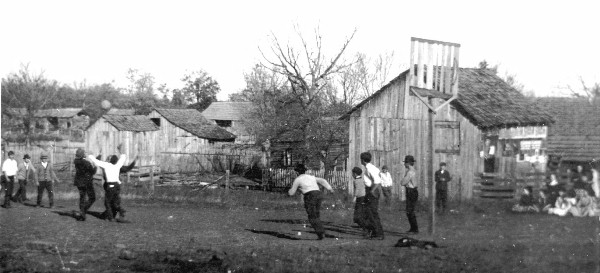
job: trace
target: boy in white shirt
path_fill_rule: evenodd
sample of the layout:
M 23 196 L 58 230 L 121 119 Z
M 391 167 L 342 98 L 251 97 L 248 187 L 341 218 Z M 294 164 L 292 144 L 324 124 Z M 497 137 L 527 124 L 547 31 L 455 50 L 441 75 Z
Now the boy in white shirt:
M 14 152 L 9 150 L 8 154 L 8 158 L 4 162 L 2 166 L 2 177 L 3 187 L 5 194 L 5 198 L 4 203 L 1 207 L 7 208 L 11 208 L 11 202 L 13 191 L 15 179 L 18 169 L 18 164 L 14 157 Z
M 373 226 L 373 231 L 371 235 L 371 239 L 384 240 L 384 235 L 383 230 L 378 212 L 379 199 L 382 194 L 380 172 L 378 168 L 371 164 L 372 155 L 368 152 L 364 152 L 360 154 L 361 164 L 365 166 L 365 173 L 363 177 L 366 188 L 366 199 L 367 215 L 369 223 Z
M 124 210 L 121 206 L 120 192 L 121 188 L 121 182 L 119 178 L 120 169 L 126 161 L 128 155 L 124 154 L 122 145 L 120 144 L 117 148 L 120 155 L 118 158 L 116 155 L 111 156 L 108 163 L 97 159 L 92 155 L 88 155 L 88 159 L 97 166 L 103 168 L 106 176 L 106 185 L 105 204 L 107 215 L 107 220 L 112 221 L 114 220 L 114 213 L 119 211 L 120 217 L 117 221 L 122 221 L 124 217 Z
M 385 204 L 389 206 L 391 198 L 392 198 L 392 189 L 393 183 L 391 175 L 388 171 L 387 165 L 383 165 L 385 166 L 382 166 L 380 175 L 381 179 L 382 190 L 383 196 L 385 200 Z

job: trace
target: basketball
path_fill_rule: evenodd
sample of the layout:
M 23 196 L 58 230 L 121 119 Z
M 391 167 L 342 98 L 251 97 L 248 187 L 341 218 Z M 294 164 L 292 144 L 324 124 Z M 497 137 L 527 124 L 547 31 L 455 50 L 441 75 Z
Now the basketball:
M 102 108 L 107 110 L 111 107 L 111 103 L 107 100 L 103 100 L 101 103 Z

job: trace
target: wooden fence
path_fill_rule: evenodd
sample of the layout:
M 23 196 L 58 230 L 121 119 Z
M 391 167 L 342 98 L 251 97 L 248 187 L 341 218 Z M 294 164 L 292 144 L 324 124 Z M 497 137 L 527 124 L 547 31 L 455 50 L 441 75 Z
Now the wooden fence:
M 56 169 L 63 171 L 67 170 L 70 171 L 74 170 L 73 162 L 75 155 L 75 151 L 79 148 L 85 148 L 85 142 L 77 142 L 67 140 L 59 142 L 51 141 L 44 141 L 34 142 L 27 145 L 24 143 L 2 142 L 2 161 L 3 163 L 9 151 L 13 151 L 15 154 L 15 159 L 20 162 L 25 154 L 29 154 L 33 163 L 39 162 L 42 154 L 48 155 L 50 161 Z
M 238 173 L 242 169 L 250 167 L 256 164 L 263 166 L 265 165 L 266 158 L 264 154 L 259 148 L 253 147 L 231 147 L 210 146 L 204 147 L 197 151 L 192 153 L 174 152 L 161 152 L 158 157 L 158 162 L 162 172 L 171 173 L 186 173 L 209 172 L 224 172 L 229 169 L 232 173 Z
M 297 176 L 297 173 L 292 169 L 269 169 L 267 168 L 262 170 L 262 183 L 267 189 L 280 188 L 290 188 L 294 180 Z M 326 174 L 325 170 L 307 170 L 306 173 L 318 177 L 326 179 L 332 187 L 337 190 L 348 190 L 349 175 L 346 171 L 342 170 L 328 171 Z

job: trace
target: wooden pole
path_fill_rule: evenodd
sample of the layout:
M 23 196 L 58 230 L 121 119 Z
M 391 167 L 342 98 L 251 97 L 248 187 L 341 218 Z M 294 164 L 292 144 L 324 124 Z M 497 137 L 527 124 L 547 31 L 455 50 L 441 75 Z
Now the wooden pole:
M 153 195 L 154 193 L 154 189 L 155 185 L 154 180 L 154 167 L 152 164 L 150 167 L 150 180 L 149 189 L 150 195 Z
M 226 174 L 225 187 L 225 191 L 226 197 L 229 193 L 229 189 L 230 175 L 230 170 L 226 170 Z
M 433 174 L 434 174 L 434 167 L 433 169 L 434 161 L 434 112 L 430 110 L 428 112 L 428 120 L 429 124 L 428 129 L 428 147 L 429 151 L 428 156 L 427 180 L 429 184 L 430 199 L 431 203 L 429 227 L 428 228 L 429 235 L 430 235 L 432 240 L 434 239 L 435 229 L 435 186 Z M 429 103 L 433 105 L 433 99 L 429 97 Z

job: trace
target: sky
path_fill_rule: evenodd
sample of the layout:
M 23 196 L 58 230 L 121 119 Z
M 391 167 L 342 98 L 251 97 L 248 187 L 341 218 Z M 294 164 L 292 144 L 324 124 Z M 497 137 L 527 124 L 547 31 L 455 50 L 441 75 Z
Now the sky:
M 0 74 L 3 78 L 19 70 L 22 64 L 28 64 L 31 71 L 66 84 L 80 83 L 97 84 L 112 82 L 119 87 L 127 87 L 126 75 L 129 68 L 152 74 L 158 84 L 164 83 L 171 89 L 182 87 L 181 79 L 185 73 L 203 69 L 219 82 L 221 90 L 217 97 L 220 101 L 227 100 L 228 94 L 238 92 L 245 87 L 244 76 L 256 63 L 264 62 L 260 49 L 268 55 L 273 34 L 282 43 L 297 46 L 295 25 L 309 41 L 315 28 L 319 28 L 325 52 L 331 54 L 339 49 L 347 37 L 357 29 L 344 57 L 349 58 L 359 51 L 371 57 L 394 52 L 394 65 L 390 79 L 408 67 L 411 36 L 461 44 L 459 63 L 461 67 L 475 67 L 482 59 L 500 68 L 499 75 L 513 74 L 519 82 L 538 96 L 565 95 L 567 85 L 577 89 L 581 87 L 580 77 L 589 85 L 600 81 L 600 35 L 597 11 L 600 7 L 597 1 L 382 1 L 189 1 L 84 1 L 9 0 L 0 2 L 0 26 L 2 37 L 0 44 Z

